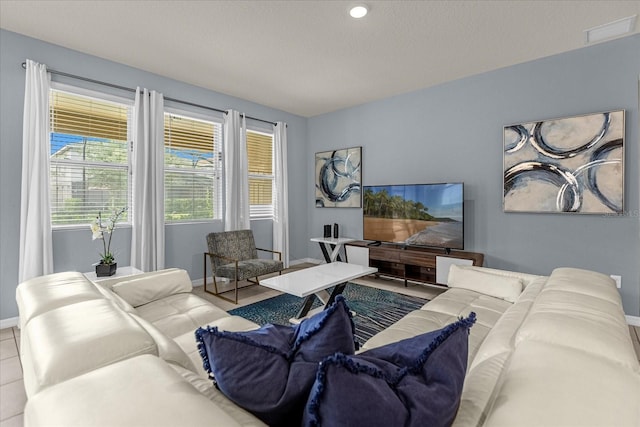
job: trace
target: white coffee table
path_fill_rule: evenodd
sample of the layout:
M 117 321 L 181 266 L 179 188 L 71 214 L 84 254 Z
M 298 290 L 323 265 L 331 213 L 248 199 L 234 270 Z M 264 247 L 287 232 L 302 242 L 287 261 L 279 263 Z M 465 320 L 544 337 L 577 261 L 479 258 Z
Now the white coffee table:
M 378 272 L 376 268 L 341 262 L 332 262 L 269 278 L 260 280 L 261 285 L 289 294 L 297 296 L 305 299 L 302 306 L 295 317 L 289 320 L 293 323 L 298 323 L 305 317 L 310 314 L 311 307 L 316 297 L 325 305 L 317 311 L 324 309 L 332 304 L 336 296 L 343 292 L 348 281 Z M 330 295 L 325 289 L 335 286 Z

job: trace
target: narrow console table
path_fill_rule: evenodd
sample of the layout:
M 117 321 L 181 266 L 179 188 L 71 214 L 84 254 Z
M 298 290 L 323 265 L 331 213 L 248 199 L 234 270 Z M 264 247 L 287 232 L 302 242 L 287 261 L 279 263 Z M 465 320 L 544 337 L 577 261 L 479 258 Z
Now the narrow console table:
M 323 253 L 326 262 L 329 263 L 338 261 L 342 261 L 340 255 L 340 251 L 343 246 L 348 243 L 356 240 L 356 239 L 345 237 L 334 238 L 330 237 L 314 237 L 309 240 L 314 242 L 318 242 Z
M 371 246 L 369 241 L 352 241 L 347 244 L 347 250 L 352 246 L 360 251 L 364 250 L 368 251 L 369 266 L 378 269 L 377 275 L 382 275 L 402 279 L 406 287 L 408 280 L 432 284 L 447 285 L 437 280 L 437 258 L 443 258 L 451 259 L 455 264 L 457 259 L 462 263 L 477 266 L 483 266 L 484 255 L 480 253 L 454 250 L 447 252 L 443 249 L 414 247 L 391 244 L 383 244 L 379 246 Z

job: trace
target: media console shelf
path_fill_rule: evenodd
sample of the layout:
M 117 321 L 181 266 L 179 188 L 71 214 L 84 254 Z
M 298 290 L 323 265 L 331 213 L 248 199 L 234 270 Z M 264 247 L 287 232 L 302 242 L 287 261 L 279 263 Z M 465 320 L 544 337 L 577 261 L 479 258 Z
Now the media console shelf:
M 378 271 L 377 275 L 383 275 L 403 279 L 406 287 L 408 280 L 433 284 L 438 284 L 436 278 L 436 258 L 439 257 L 468 260 L 475 266 L 483 266 L 484 254 L 472 252 L 455 250 L 447 252 L 443 249 L 427 248 L 387 244 L 376 246 L 369 245 L 372 242 L 360 241 L 353 241 L 346 244 L 347 251 L 351 247 L 358 252 L 368 251 L 368 261 L 370 267 L 376 267 Z

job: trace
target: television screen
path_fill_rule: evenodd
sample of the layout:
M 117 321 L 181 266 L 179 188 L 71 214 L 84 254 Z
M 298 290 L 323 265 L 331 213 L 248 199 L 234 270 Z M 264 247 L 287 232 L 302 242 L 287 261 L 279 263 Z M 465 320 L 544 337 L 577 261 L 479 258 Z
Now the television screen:
M 363 239 L 368 240 L 398 243 L 409 245 L 439 247 L 449 249 L 464 249 L 463 199 L 463 183 L 391 185 L 381 186 L 363 186 Z

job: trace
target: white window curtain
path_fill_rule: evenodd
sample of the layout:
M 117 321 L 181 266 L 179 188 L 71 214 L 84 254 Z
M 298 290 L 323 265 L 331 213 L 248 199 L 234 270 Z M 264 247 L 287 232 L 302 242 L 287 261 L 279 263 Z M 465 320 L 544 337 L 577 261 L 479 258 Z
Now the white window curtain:
M 163 94 L 153 91 L 149 92 L 146 88 L 142 91 L 138 88 L 136 92 L 133 120 L 133 177 L 132 188 L 133 208 L 131 214 L 132 229 L 131 250 L 131 265 L 146 272 L 163 269 L 165 262 L 164 185 L 164 117 Z
M 223 155 L 224 163 L 225 197 L 224 230 L 228 231 L 246 229 L 250 229 L 250 217 L 247 150 L 246 137 L 246 118 L 237 111 L 228 109 L 224 121 L 224 150 Z
M 288 188 L 287 157 L 287 128 L 285 123 L 278 121 L 274 127 L 274 187 L 273 191 L 274 197 L 273 243 L 273 249 L 282 252 L 282 259 L 285 268 L 289 268 L 289 234 L 288 211 Z
M 49 130 L 49 93 L 50 85 L 46 66 L 27 59 L 26 70 L 23 128 L 20 235 L 19 262 L 19 282 L 41 275 L 53 273 L 52 229 L 51 224 L 49 189 L 49 159 L 50 153 Z

